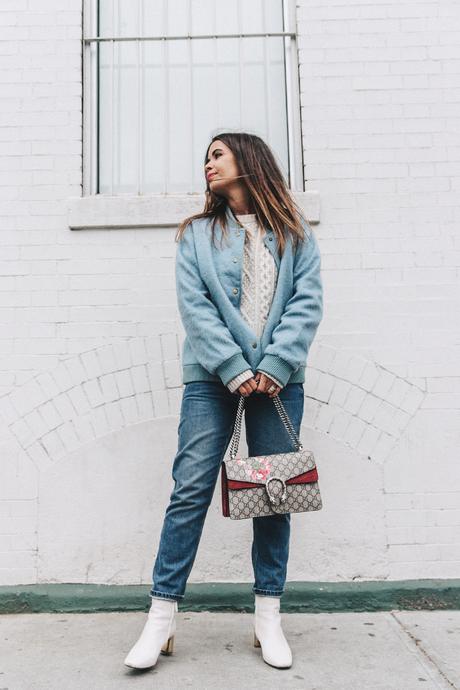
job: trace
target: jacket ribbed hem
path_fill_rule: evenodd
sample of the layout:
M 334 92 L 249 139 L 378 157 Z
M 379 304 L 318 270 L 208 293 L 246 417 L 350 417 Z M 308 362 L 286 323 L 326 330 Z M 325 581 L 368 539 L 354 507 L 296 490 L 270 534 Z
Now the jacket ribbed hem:
M 190 365 L 183 365 L 182 370 L 182 382 L 184 384 L 196 381 L 211 381 L 222 382 L 219 376 L 214 375 L 209 372 L 200 365 L 198 364 L 192 364 Z M 287 383 L 303 383 L 305 380 L 305 366 L 301 366 L 299 369 L 292 373 Z

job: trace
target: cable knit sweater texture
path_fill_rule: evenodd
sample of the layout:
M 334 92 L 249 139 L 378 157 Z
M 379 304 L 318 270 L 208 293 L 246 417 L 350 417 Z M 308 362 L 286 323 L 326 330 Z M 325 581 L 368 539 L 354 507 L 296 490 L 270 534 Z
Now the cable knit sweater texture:
M 243 318 L 258 337 L 262 335 L 275 291 L 278 271 L 272 255 L 263 242 L 265 230 L 258 225 L 256 214 L 240 214 L 235 216 L 244 227 L 245 235 L 242 275 L 242 288 L 240 310 Z M 254 376 L 252 369 L 248 369 L 231 380 L 227 385 L 230 391 L 234 392 L 247 380 Z M 271 379 L 282 389 L 283 385 L 270 375 Z

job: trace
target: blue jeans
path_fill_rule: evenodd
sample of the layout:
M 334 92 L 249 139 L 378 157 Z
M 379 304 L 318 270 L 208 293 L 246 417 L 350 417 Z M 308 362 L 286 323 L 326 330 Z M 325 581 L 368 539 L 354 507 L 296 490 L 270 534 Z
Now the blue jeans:
M 198 381 L 185 384 L 181 406 L 178 434 L 178 448 L 172 468 L 172 476 L 175 483 L 165 515 L 158 552 L 153 570 L 153 585 L 150 591 L 150 597 L 179 600 L 183 598 L 187 581 L 195 559 L 204 523 L 227 448 L 231 440 L 239 397 L 239 393 L 233 393 L 221 382 Z M 253 517 L 253 538 L 251 554 L 255 581 L 252 592 L 259 595 L 281 596 L 284 590 L 289 550 L 290 514 Z M 266 393 L 253 393 L 245 399 L 246 440 L 250 456 L 292 451 L 295 449 L 272 400 Z M 280 392 L 279 396 L 298 436 L 304 409 L 304 383 L 287 384 Z

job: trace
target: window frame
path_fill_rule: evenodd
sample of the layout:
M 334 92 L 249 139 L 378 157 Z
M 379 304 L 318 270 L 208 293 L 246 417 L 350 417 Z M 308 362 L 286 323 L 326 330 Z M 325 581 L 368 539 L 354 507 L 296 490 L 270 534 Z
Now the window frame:
M 160 35 L 153 37 L 102 37 L 97 34 L 99 0 L 84 0 L 83 5 L 82 39 L 83 117 L 82 148 L 82 192 L 83 196 L 100 197 L 106 198 L 113 195 L 98 192 L 98 183 L 99 167 L 97 138 L 98 134 L 98 67 L 96 57 L 101 41 L 110 41 L 113 47 L 116 41 L 131 40 L 143 41 L 148 40 L 173 40 L 171 36 Z M 237 37 L 256 36 L 284 35 L 288 154 L 290 185 L 292 192 L 305 192 L 305 183 L 303 171 L 303 144 L 302 146 L 299 59 L 295 0 L 283 0 L 283 32 L 224 34 Z M 178 196 L 178 192 L 170 193 L 140 192 L 134 193 L 115 193 L 113 197 Z M 206 36 L 214 37 L 213 34 L 183 36 L 190 39 Z M 198 192 L 184 191 L 184 195 L 194 195 Z M 223 34 L 216 34 L 219 38 Z

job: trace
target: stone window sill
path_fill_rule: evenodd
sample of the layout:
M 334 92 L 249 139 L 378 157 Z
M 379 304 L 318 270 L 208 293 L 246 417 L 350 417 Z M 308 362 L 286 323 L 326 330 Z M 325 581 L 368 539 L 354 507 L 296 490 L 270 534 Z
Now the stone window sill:
M 71 230 L 132 228 L 175 227 L 186 217 L 202 210 L 204 205 L 204 194 L 178 194 L 176 195 L 126 195 L 112 196 L 98 195 L 79 197 L 72 197 L 68 199 L 68 225 Z M 315 191 L 306 192 L 294 192 L 295 199 L 304 212 L 310 224 L 319 224 L 319 193 Z

